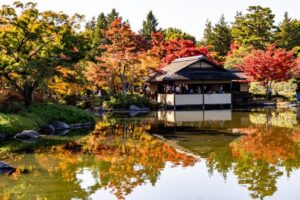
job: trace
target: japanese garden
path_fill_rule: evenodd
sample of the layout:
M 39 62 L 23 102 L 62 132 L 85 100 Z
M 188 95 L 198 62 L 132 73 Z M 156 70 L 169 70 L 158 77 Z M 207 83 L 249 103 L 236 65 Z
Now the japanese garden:
M 137 31 L 118 9 L 112 7 L 109 12 L 102 12 L 100 4 L 98 14 L 90 18 L 79 10 L 71 15 L 67 12 L 40 8 L 41 1 L 13 1 L 9 4 L 0 3 L 0 199 L 297 199 L 300 194 L 300 128 L 300 19 L 295 18 L 287 11 L 281 16 L 270 7 L 250 4 L 245 10 L 238 10 L 230 16 L 220 13 L 218 21 L 214 22 L 207 16 L 202 35 L 196 36 L 180 28 L 161 26 L 155 10 L 148 9 L 148 13 L 143 13 L 142 24 Z M 195 19 L 185 23 L 198 25 Z

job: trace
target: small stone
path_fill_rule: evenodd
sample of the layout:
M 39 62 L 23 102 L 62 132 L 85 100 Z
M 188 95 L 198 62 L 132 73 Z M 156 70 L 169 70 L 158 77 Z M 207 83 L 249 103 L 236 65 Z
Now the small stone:
M 142 110 L 138 107 L 134 105 L 130 105 L 129 109 L 132 111 L 139 111 Z
M 26 130 L 22 131 L 22 132 L 15 135 L 14 137 L 15 139 L 26 140 L 34 139 L 38 139 L 40 136 L 38 132 L 34 130 Z
M 56 122 L 52 122 L 51 124 L 55 129 L 55 131 L 64 130 L 70 129 L 70 126 L 67 124 L 63 122 L 59 121 L 54 121 Z

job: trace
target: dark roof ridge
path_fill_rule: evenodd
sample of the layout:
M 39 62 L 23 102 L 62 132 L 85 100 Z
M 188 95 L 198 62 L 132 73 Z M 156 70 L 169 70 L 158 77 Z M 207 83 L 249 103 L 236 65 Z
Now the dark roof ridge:
M 182 62 L 196 60 L 196 61 L 203 60 L 203 59 L 207 60 L 207 58 L 203 55 L 199 55 L 195 56 L 191 56 L 189 57 L 178 58 L 171 62 L 173 63 Z

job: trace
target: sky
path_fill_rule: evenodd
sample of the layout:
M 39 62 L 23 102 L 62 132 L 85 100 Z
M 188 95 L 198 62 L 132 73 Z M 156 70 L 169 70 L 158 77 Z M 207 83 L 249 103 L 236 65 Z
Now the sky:
M 38 8 L 42 10 L 49 10 L 62 11 L 70 15 L 77 13 L 85 15 L 87 20 L 88 20 L 102 12 L 109 13 L 112 8 L 116 8 L 125 21 L 128 19 L 133 30 L 137 31 L 141 28 L 143 20 L 145 19 L 148 12 L 152 10 L 159 23 L 159 27 L 163 28 L 174 27 L 179 28 L 188 33 L 196 37 L 198 40 L 202 38 L 204 28 L 207 19 L 213 22 L 213 24 L 217 22 L 223 13 L 227 22 L 232 22 L 237 11 L 241 11 L 245 12 L 249 5 L 260 5 L 264 7 L 270 7 L 276 16 L 275 20 L 277 24 L 282 20 L 284 12 L 289 11 L 290 17 L 300 19 L 300 11 L 299 13 L 300 4 L 300 0 L 31 0 L 38 3 Z M 0 0 L 0 5 L 7 4 L 12 4 L 14 0 Z M 21 2 L 26 2 L 29 0 L 21 0 Z

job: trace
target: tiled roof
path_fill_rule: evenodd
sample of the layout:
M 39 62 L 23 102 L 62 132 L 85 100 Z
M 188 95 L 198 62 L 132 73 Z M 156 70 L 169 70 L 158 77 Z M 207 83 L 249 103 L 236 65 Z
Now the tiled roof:
M 241 80 L 243 79 L 241 75 L 230 71 L 223 68 L 210 61 L 204 56 L 192 56 L 194 57 L 181 58 L 175 60 L 170 64 L 161 69 L 162 72 L 155 75 L 149 82 L 157 82 L 178 81 L 196 81 L 219 80 Z M 209 70 L 200 68 L 195 70 L 187 69 L 185 68 L 197 62 L 204 62 L 208 63 L 213 66 L 215 70 Z

